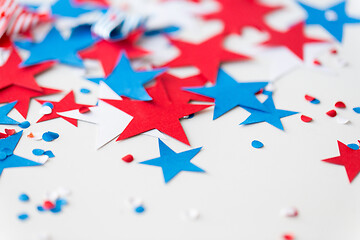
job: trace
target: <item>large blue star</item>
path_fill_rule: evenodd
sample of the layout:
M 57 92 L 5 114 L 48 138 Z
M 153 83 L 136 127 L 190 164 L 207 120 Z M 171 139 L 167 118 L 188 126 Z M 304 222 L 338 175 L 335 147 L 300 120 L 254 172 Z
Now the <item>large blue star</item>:
M 185 90 L 207 96 L 215 99 L 215 106 L 213 118 L 214 120 L 226 113 L 237 106 L 243 107 L 247 107 L 257 109 L 263 111 L 267 111 L 267 108 L 256 98 L 255 93 L 256 93 L 267 85 L 267 82 L 252 82 L 240 83 L 235 80 L 221 69 L 220 68 L 218 75 L 216 85 L 211 87 L 192 88 L 188 88 Z
M 311 25 L 320 25 L 324 28 L 334 37 L 340 42 L 342 42 L 343 36 L 343 29 L 345 24 L 350 23 L 360 23 L 360 19 L 350 18 L 346 13 L 346 1 L 339 2 L 340 3 L 324 9 L 317 9 L 300 2 L 299 3 L 304 9 L 307 13 L 308 16 L 306 20 L 306 24 Z
M 87 5 L 82 5 L 78 6 L 75 4 L 74 4 L 72 0 L 58 0 L 58 1 L 54 3 L 51 7 L 52 14 L 55 15 L 66 17 L 78 17 L 79 15 L 87 13 L 92 11 L 96 9 Z
M 84 67 L 83 63 L 80 57 L 78 56 L 77 51 L 86 48 L 90 46 L 95 42 L 95 38 L 91 36 L 90 26 L 83 25 L 73 29 L 72 33 L 69 39 L 67 40 L 64 39 L 55 27 L 53 27 L 41 43 L 31 43 L 25 42 L 21 43 L 17 43 L 18 47 L 24 48 L 30 51 L 30 56 L 22 64 L 22 66 L 28 66 L 48 61 L 57 61 L 61 63 L 70 65 L 78 67 Z
M 145 84 L 153 79 L 157 76 L 164 72 L 167 69 L 157 69 L 150 71 L 134 71 L 131 66 L 128 58 L 124 52 L 122 52 L 119 62 L 112 72 L 104 81 L 110 88 L 120 96 L 125 96 L 137 100 L 148 101 L 152 99 L 148 94 L 143 86 Z
M 159 139 L 159 143 L 160 157 L 142 162 L 139 163 L 149 165 L 161 167 L 163 172 L 165 183 L 167 183 L 179 173 L 182 171 L 201 172 L 206 172 L 190 162 L 193 157 L 201 150 L 201 147 L 194 149 L 178 153 L 175 152 L 166 145 Z
M 7 116 L 7 115 L 13 108 L 17 102 L 18 101 L 15 101 L 0 107 L 0 124 L 5 124 L 12 125 L 19 124 L 19 122 L 18 122 Z
M 262 122 L 266 122 L 282 130 L 284 130 L 283 126 L 281 122 L 281 118 L 293 115 L 298 113 L 296 112 L 276 109 L 271 94 L 267 99 L 263 104 L 265 106 L 269 109 L 269 112 L 265 112 L 249 108 L 245 108 L 245 111 L 246 110 L 252 114 L 243 122 L 239 125 L 245 125 Z
M 4 139 L 0 139 L 0 175 L 5 168 L 23 167 L 34 166 L 38 166 L 42 164 L 23 158 L 18 156 L 14 154 L 13 153 L 22 135 L 22 131 L 19 132 Z

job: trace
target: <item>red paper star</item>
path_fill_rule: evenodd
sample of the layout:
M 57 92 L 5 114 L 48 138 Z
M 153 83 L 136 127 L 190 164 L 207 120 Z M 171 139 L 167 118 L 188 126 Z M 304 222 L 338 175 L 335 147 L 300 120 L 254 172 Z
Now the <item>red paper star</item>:
M 228 51 L 223 48 L 223 34 L 219 34 L 199 44 L 190 43 L 179 40 L 171 39 L 170 40 L 180 51 L 180 55 L 165 65 L 169 67 L 177 67 L 194 66 L 198 68 L 203 76 L 210 82 L 215 83 L 218 71 L 220 64 L 224 62 L 248 60 L 249 57 Z
M 358 174 L 360 171 L 360 150 L 354 150 L 350 148 L 344 144 L 339 141 L 338 140 L 338 144 L 340 155 L 340 156 L 327 159 L 321 161 L 344 166 L 348 176 L 348 178 L 350 182 L 351 183 Z
M 285 46 L 297 56 L 301 59 L 303 60 L 304 45 L 307 43 L 322 42 L 324 42 L 324 40 L 309 38 L 305 36 L 304 31 L 304 23 L 300 22 L 286 31 L 285 32 L 281 32 L 270 29 L 268 31 L 270 35 L 270 39 L 263 43 L 263 45 L 274 46 Z
M 27 88 L 38 91 L 42 91 L 40 87 L 36 82 L 34 75 L 38 74 L 50 68 L 54 63 L 52 62 L 43 63 L 28 67 L 19 67 L 19 65 L 22 61 L 22 60 L 14 48 L 12 50 L 9 57 L 5 63 L 0 67 L 0 89 L 13 85 L 15 85 Z
M 260 30 L 265 30 L 268 28 L 265 19 L 266 15 L 274 11 L 283 8 L 278 6 L 274 7 L 268 6 L 261 4 L 259 0 L 217 0 L 221 5 L 221 9 L 217 12 L 209 14 L 204 16 L 205 19 L 219 19 L 223 21 L 224 25 L 224 34 L 241 33 L 245 27 L 254 27 Z
M 127 55 L 130 59 L 139 58 L 149 54 L 149 52 L 135 45 L 135 44 L 142 33 L 136 32 L 130 36 L 126 39 L 119 41 L 113 42 L 111 41 L 101 40 L 92 47 L 79 52 L 79 55 L 84 59 L 86 58 L 99 60 L 104 70 L 105 76 L 108 76 L 113 70 L 115 66 L 119 59 L 121 52 L 125 51 Z
M 181 118 L 202 110 L 210 106 L 211 105 L 197 105 L 189 104 L 171 103 L 167 96 L 164 88 L 160 82 L 147 90 L 153 101 L 138 101 L 126 99 L 122 100 L 103 100 L 106 102 L 134 117 L 124 131 L 120 135 L 117 140 L 117 141 L 128 138 L 153 129 L 157 129 L 162 132 L 180 141 L 189 145 L 189 142 L 179 120 Z
M 158 81 L 162 83 L 166 91 L 170 101 L 174 103 L 187 103 L 191 101 L 191 100 L 196 101 L 212 102 L 215 101 L 211 98 L 207 97 L 197 94 L 182 90 L 188 87 L 201 87 L 205 85 L 207 81 L 202 75 L 197 75 L 182 79 L 166 73 L 157 78 L 157 82 Z
M 75 99 L 73 91 L 71 91 L 63 98 L 58 102 L 49 101 L 36 99 L 36 101 L 40 103 L 40 104 L 44 104 L 45 102 L 49 102 L 53 104 L 53 108 L 51 113 L 43 115 L 36 123 L 41 122 L 61 117 L 62 118 L 75 126 L 77 126 L 77 119 L 74 119 L 66 117 L 61 116 L 56 113 L 60 112 L 63 112 L 72 110 L 79 109 L 82 107 L 90 107 L 90 105 L 76 104 Z
M 17 86 L 11 86 L 4 89 L 0 90 L 0 103 L 6 103 L 10 102 L 17 101 L 17 105 L 16 103 L 15 108 L 26 120 L 29 107 L 29 105 L 31 98 L 40 97 L 42 96 L 55 94 L 61 92 L 61 90 L 40 87 L 42 91 L 35 91 L 30 89 Z

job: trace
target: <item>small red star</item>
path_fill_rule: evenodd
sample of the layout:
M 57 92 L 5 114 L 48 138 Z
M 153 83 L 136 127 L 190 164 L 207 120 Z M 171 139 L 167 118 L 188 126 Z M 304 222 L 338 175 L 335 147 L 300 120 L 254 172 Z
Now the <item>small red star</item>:
M 142 33 L 140 32 L 136 32 L 130 36 L 126 39 L 119 41 L 114 42 L 112 41 L 101 40 L 92 47 L 79 52 L 79 55 L 84 59 L 88 58 L 89 59 L 95 59 L 99 60 L 103 68 L 106 77 L 112 72 L 119 59 L 121 52 L 125 51 L 127 55 L 130 59 L 139 58 L 149 54 L 149 52 L 135 45 L 135 44 Z
M 346 145 L 338 141 L 338 146 L 340 154 L 340 156 L 327 159 L 321 161 L 344 166 L 347 173 L 348 178 L 350 182 L 351 183 L 358 174 L 360 171 L 360 150 L 354 150 L 350 148 Z
M 265 30 L 268 28 L 265 22 L 265 17 L 269 14 L 274 11 L 283 8 L 278 6 L 274 7 L 268 6 L 261 4 L 259 0 L 217 0 L 221 5 L 221 9 L 217 12 L 205 15 L 204 18 L 207 19 L 219 19 L 223 21 L 224 25 L 224 34 L 230 34 L 235 33 L 237 34 L 242 32 L 245 27 L 254 27 L 260 30 Z
M 249 57 L 228 51 L 223 48 L 223 34 L 219 34 L 201 43 L 197 44 L 186 42 L 180 40 L 170 39 L 173 45 L 175 45 L 180 51 L 180 55 L 165 65 L 169 67 L 177 67 L 194 66 L 198 68 L 203 76 L 210 82 L 215 83 L 220 64 L 224 62 L 249 60 Z
M 138 101 L 126 99 L 122 100 L 102 100 L 125 112 L 133 117 L 130 123 L 120 135 L 117 140 L 125 139 L 153 129 L 157 129 L 162 132 L 180 141 L 189 145 L 189 142 L 185 133 L 179 120 L 181 118 L 202 110 L 210 106 L 211 105 L 197 105 L 191 104 L 171 103 L 168 98 L 165 90 L 160 81 L 155 85 L 147 90 L 152 99 L 151 101 Z
M 0 91 L 0 103 L 6 103 L 10 102 L 17 101 L 17 105 L 16 103 L 15 108 L 21 114 L 26 120 L 30 101 L 32 98 L 55 94 L 61 92 L 61 90 L 40 87 L 42 91 L 35 91 L 30 89 L 17 86 L 14 85 L 1 90 Z
M 53 66 L 54 62 L 50 62 L 39 64 L 33 66 L 27 67 L 18 67 L 22 60 L 18 54 L 15 49 L 12 49 L 8 59 L 0 68 L 0 89 L 13 85 L 19 86 L 27 88 L 38 91 L 42 91 L 40 87 L 36 82 L 34 75 L 36 75 L 48 69 Z
M 271 46 L 285 46 L 297 56 L 301 59 L 303 60 L 304 45 L 307 43 L 324 42 L 326 42 L 324 40 L 309 38 L 305 36 L 304 31 L 304 23 L 300 22 L 286 31 L 284 32 L 275 31 L 275 30 L 269 28 L 268 30 L 270 37 L 270 39 L 261 44 Z
M 73 91 L 71 91 L 63 98 L 58 102 L 49 101 L 36 99 L 36 101 L 40 103 L 40 104 L 44 104 L 45 102 L 49 102 L 53 104 L 53 108 L 51 113 L 43 115 L 36 123 L 41 122 L 61 117 L 62 118 L 75 126 L 77 126 L 77 119 L 74 119 L 66 117 L 61 116 L 56 113 L 60 112 L 63 112 L 72 110 L 79 109 L 82 107 L 90 107 L 90 105 L 76 104 L 75 99 Z

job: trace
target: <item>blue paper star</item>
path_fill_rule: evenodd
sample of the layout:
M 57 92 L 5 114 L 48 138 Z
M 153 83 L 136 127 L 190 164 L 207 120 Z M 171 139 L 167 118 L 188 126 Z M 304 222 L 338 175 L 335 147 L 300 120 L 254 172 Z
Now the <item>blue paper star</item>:
M 28 43 L 30 42 L 17 43 L 18 47 L 24 48 L 30 51 L 30 56 L 22 64 L 22 66 L 28 66 L 48 61 L 58 61 L 61 63 L 71 65 L 78 67 L 82 67 L 84 66 L 82 61 L 76 52 L 92 45 L 96 40 L 96 39 L 91 36 L 90 26 L 83 25 L 73 29 L 72 33 L 68 41 L 63 38 L 55 27 L 53 27 L 42 42 L 38 43 Z
M 120 96 L 125 96 L 137 100 L 148 101 L 152 99 L 148 94 L 143 86 L 145 84 L 153 79 L 157 76 L 167 70 L 165 69 L 158 69 L 150 71 L 134 71 L 131 66 L 128 58 L 124 52 L 122 52 L 119 62 L 112 72 L 104 81 L 110 88 Z M 97 79 L 98 81 L 101 79 Z
M 167 183 L 179 173 L 182 171 L 201 172 L 206 172 L 190 162 L 193 157 L 201 150 L 201 147 L 194 149 L 178 153 L 175 152 L 166 145 L 159 139 L 159 143 L 160 157 L 139 163 L 143 164 L 161 167 L 163 172 L 165 183 Z
M 185 90 L 207 96 L 215 99 L 215 106 L 213 118 L 214 120 L 226 113 L 237 106 L 243 107 L 247 107 L 257 109 L 263 111 L 267 111 L 267 108 L 256 98 L 255 93 L 266 86 L 268 82 L 252 82 L 240 83 L 235 80 L 226 73 L 220 68 L 216 84 L 217 85 L 210 87 L 192 88 L 188 88 Z
M 262 122 L 266 122 L 282 130 L 284 130 L 283 126 L 281 122 L 281 118 L 293 115 L 299 113 L 297 112 L 288 111 L 284 110 L 280 110 L 276 109 L 271 95 L 269 95 L 269 96 L 265 102 L 263 104 L 271 111 L 267 112 L 260 111 L 253 109 L 249 108 L 245 108 L 245 111 L 246 110 L 252 114 L 243 122 L 239 125 L 245 125 Z
M 59 0 L 51 6 L 51 10 L 53 15 L 56 15 L 66 17 L 78 17 L 79 15 L 87 13 L 92 11 L 96 9 L 87 5 L 76 6 L 71 0 Z
M 13 108 L 16 105 L 17 101 L 14 101 L 14 102 L 7 104 L 1 107 L 0 108 L 0 124 L 4 124 L 11 125 L 19 124 L 19 122 L 18 122 L 7 116 L 7 115 Z
M 308 17 L 306 20 L 306 24 L 311 25 L 320 25 L 324 28 L 334 37 L 340 42 L 342 42 L 343 36 L 343 29 L 345 24 L 350 23 L 360 23 L 360 19 L 350 18 L 346 13 L 346 1 L 339 2 L 340 3 L 324 9 L 317 9 L 300 2 L 299 3 L 304 9 L 308 13 Z
M 0 139 L 0 175 L 5 168 L 23 167 L 34 166 L 38 166 L 42 164 L 23 158 L 18 156 L 14 154 L 13 153 L 22 135 L 22 131 L 19 132 L 4 139 Z

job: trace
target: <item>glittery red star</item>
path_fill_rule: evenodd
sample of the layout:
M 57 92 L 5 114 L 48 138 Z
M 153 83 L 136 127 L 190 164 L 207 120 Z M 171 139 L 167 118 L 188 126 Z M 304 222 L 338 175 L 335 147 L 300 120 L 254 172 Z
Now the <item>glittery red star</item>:
M 61 116 L 56 113 L 61 112 L 63 112 L 72 110 L 79 109 L 82 107 L 90 107 L 90 105 L 76 104 L 75 99 L 73 91 L 71 91 L 62 99 L 58 102 L 49 101 L 36 99 L 36 101 L 40 103 L 40 104 L 44 104 L 45 102 L 49 102 L 53 104 L 53 108 L 51 113 L 43 115 L 37 122 L 41 122 L 61 117 L 62 118 L 75 126 L 77 126 L 77 119 L 74 119 Z
M 179 67 L 194 66 L 198 68 L 203 76 L 210 82 L 215 83 L 220 64 L 224 62 L 249 60 L 249 57 L 225 50 L 223 47 L 223 41 L 224 37 L 223 34 L 219 34 L 201 43 L 197 44 L 186 42 L 180 40 L 170 39 L 173 44 L 180 50 L 180 55 L 165 65 L 169 67 Z
M 326 42 L 323 40 L 311 38 L 306 37 L 304 33 L 304 24 L 305 23 L 301 22 L 292 27 L 286 31 L 285 32 L 281 32 L 271 29 L 268 30 L 270 37 L 270 39 L 261 44 L 271 46 L 285 46 L 297 56 L 301 59 L 303 60 L 304 45 L 307 43 Z
M 350 148 L 344 144 L 339 141 L 338 142 L 338 146 L 340 154 L 340 156 L 327 159 L 321 161 L 344 166 L 347 173 L 348 178 L 350 182 L 351 183 L 358 174 L 360 171 L 360 150 L 354 150 Z

